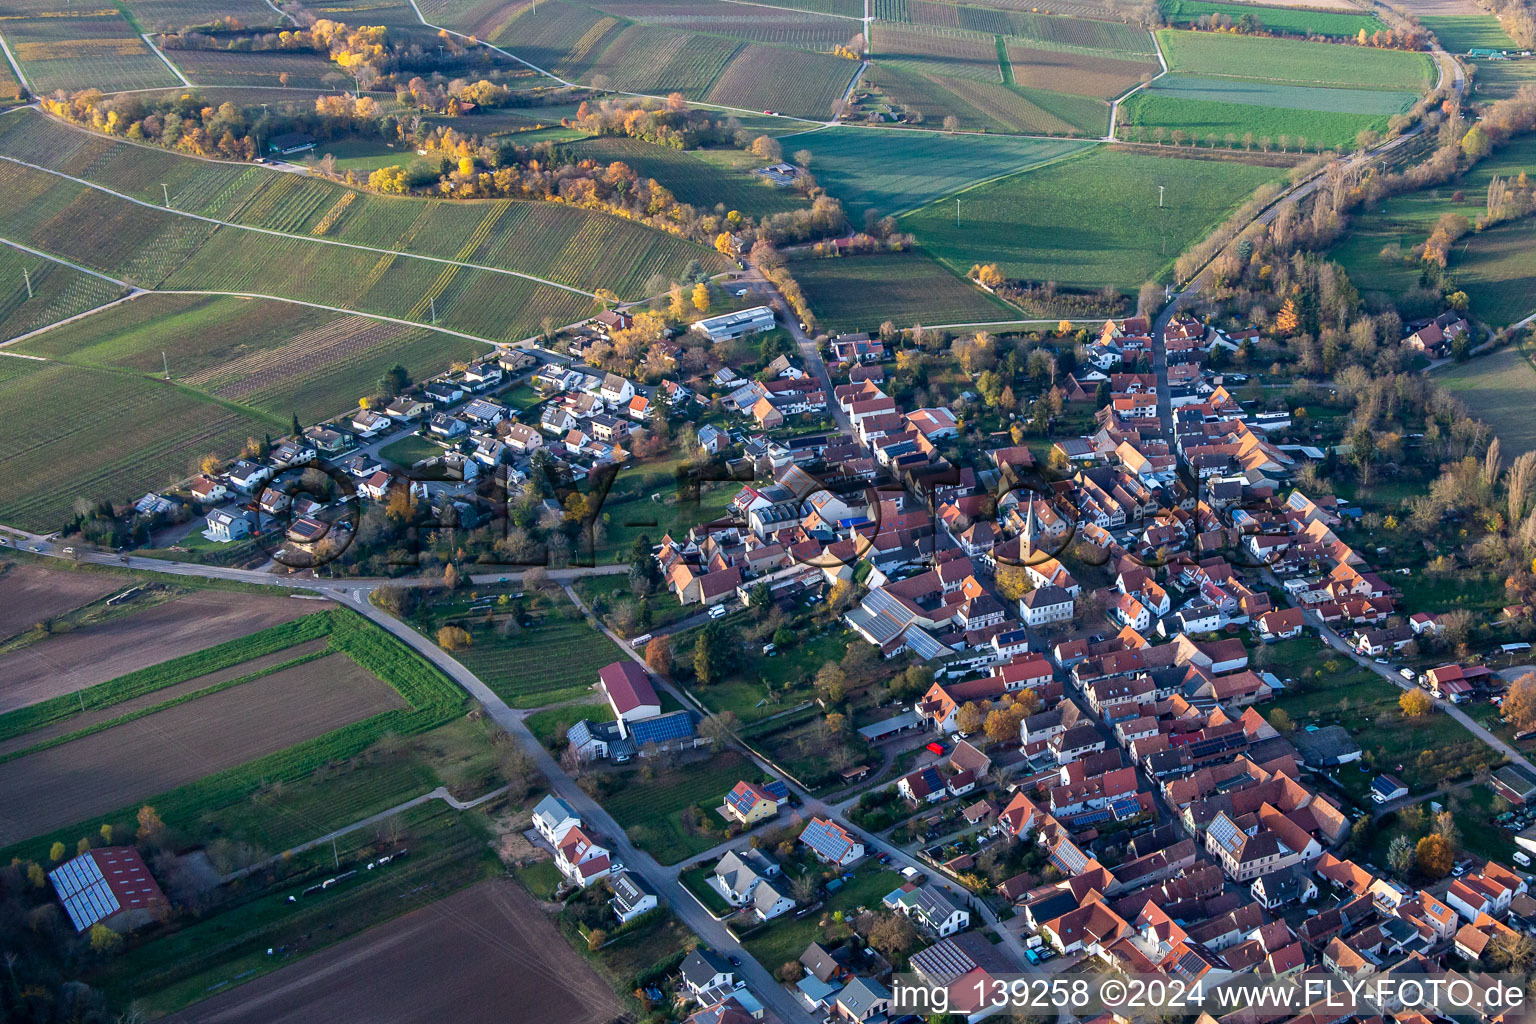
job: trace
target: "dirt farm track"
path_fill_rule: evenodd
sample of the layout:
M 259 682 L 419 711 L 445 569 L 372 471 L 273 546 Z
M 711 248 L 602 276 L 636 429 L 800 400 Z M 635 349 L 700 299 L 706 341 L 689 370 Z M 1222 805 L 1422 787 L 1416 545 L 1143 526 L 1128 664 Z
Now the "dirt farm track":
M 200 591 L 118 618 L 32 643 L 0 658 L 0 713 L 59 695 L 70 693 L 121 675 L 324 609 L 323 603 L 288 597 L 266 596 L 220 591 Z
M 487 880 L 349 939 L 293 965 L 227 991 L 170 1019 L 178 1024 L 310 1024 L 314 1022 L 363 1021 L 397 1024 L 607 1024 L 622 1013 L 614 994 L 559 934 L 525 892 L 509 879 Z

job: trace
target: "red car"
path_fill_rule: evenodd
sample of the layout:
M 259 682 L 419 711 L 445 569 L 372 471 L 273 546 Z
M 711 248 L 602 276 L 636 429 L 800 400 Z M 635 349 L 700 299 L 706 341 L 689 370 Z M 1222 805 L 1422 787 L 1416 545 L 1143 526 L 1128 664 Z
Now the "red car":
M 940 742 L 934 741 L 926 745 L 926 749 L 936 755 L 943 755 L 946 750 L 945 746 Z

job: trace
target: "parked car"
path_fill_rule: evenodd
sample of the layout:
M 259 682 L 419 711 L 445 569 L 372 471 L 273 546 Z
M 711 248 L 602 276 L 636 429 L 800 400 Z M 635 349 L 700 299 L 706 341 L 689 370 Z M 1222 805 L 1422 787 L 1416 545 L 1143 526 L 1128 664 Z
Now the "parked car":
M 934 741 L 927 744 L 925 749 L 936 755 L 942 755 L 946 752 L 946 748 L 944 744 L 938 741 Z
M 711 619 L 716 619 L 722 617 L 729 612 L 724 605 L 713 605 L 709 610 L 708 614 Z

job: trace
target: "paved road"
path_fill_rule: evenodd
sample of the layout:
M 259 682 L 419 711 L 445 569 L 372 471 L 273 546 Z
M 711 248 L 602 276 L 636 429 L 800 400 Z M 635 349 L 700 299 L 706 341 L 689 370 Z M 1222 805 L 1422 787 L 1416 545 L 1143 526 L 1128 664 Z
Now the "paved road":
M 1307 622 L 1316 628 L 1332 649 L 1351 658 L 1355 663 L 1377 674 L 1400 689 L 1407 691 L 1418 690 L 1417 684 L 1401 679 L 1390 665 L 1379 665 L 1370 658 L 1360 655 L 1333 629 L 1323 624 L 1314 611 L 1305 608 Z M 1469 716 L 1458 706 L 1448 701 L 1432 697 L 1437 707 L 1462 724 L 1471 733 L 1510 761 L 1536 774 L 1536 766 L 1519 751 L 1495 735 Z M 1292 607 L 1302 607 L 1293 600 Z
M 523 723 L 523 713 L 511 708 L 472 672 L 420 633 L 372 604 L 370 595 L 384 580 L 330 580 L 298 575 L 282 577 L 250 571 L 130 557 L 126 558 L 82 551 L 81 561 L 180 575 L 191 575 L 287 588 L 314 590 L 359 613 L 402 641 L 441 670 L 482 705 L 489 716 L 531 756 L 553 792 L 572 806 L 583 820 L 605 836 L 615 858 L 650 881 L 682 921 L 712 947 L 742 959 L 738 972 L 755 993 L 785 1024 L 813 1024 L 814 1020 L 765 968 L 749 956 L 729 932 L 680 886 L 677 867 L 664 868 L 649 854 L 635 847 L 615 820 L 573 781 Z M 548 571 L 551 578 L 564 584 L 583 575 L 629 571 L 626 565 Z M 43 555 L 62 557 L 60 546 L 31 534 L 27 549 L 40 548 Z M 502 575 L 471 576 L 475 582 L 492 582 Z M 640 660 L 624 641 L 614 637 L 621 648 Z M 777 776 L 781 774 L 760 761 L 759 766 Z M 662 686 L 680 697 L 679 692 L 663 681 Z M 518 578 L 521 574 L 507 573 L 505 578 Z
M 827 365 L 821 353 L 818 340 L 808 335 L 800 326 L 793 309 L 773 284 L 754 268 L 738 278 L 748 289 L 763 297 L 764 303 L 780 310 L 780 322 L 788 331 L 795 342 L 807 371 L 820 383 L 824 391 L 830 412 L 839 430 L 851 435 L 853 431 L 852 423 L 835 401 L 832 382 Z

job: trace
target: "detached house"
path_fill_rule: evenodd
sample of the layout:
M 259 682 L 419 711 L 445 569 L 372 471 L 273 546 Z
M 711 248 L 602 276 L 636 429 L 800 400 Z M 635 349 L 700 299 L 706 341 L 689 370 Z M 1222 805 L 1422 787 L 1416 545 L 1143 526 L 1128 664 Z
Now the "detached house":
M 922 928 L 939 938 L 943 938 L 967 928 L 970 922 L 969 911 L 955 906 L 945 897 L 932 887 L 908 882 L 885 896 L 882 902 L 887 909 L 906 916 Z
M 565 878 L 574 885 L 585 886 L 609 875 L 611 867 L 609 851 L 600 845 L 579 826 L 572 826 L 561 836 L 556 847 L 555 864 Z
M 865 848 L 855 835 L 835 822 L 817 817 L 810 822 L 803 831 L 799 841 L 808 846 L 819 859 L 827 863 L 845 867 L 864 857 Z

